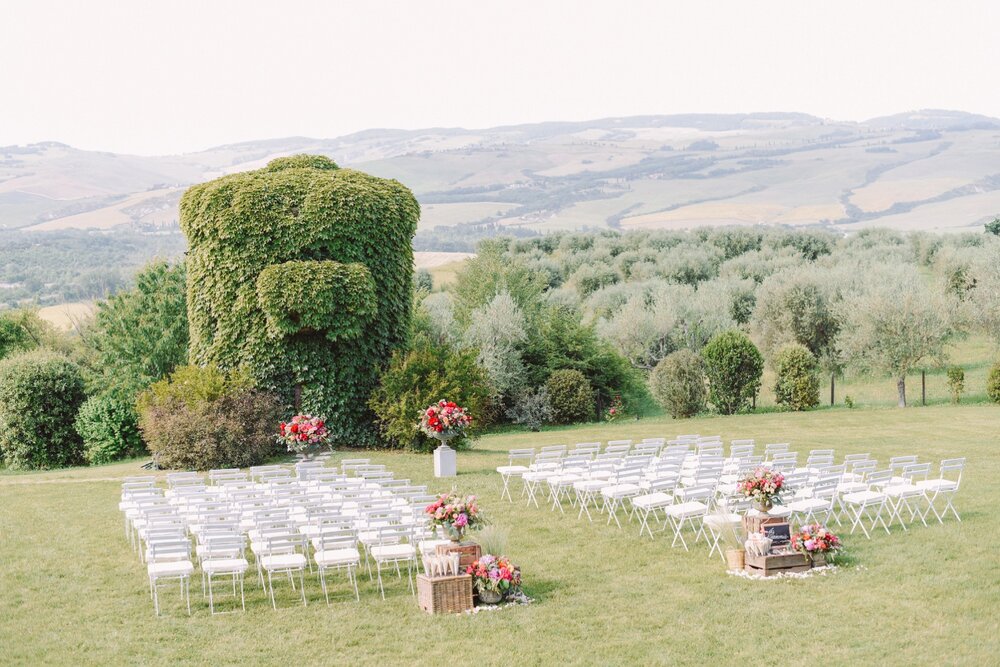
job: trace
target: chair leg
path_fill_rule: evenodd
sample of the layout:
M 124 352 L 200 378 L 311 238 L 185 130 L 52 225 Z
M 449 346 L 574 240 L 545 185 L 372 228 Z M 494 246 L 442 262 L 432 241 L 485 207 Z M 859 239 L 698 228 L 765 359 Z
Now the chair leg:
M 324 594 L 325 599 L 328 606 L 330 604 L 328 591 L 326 582 L 325 577 L 325 568 L 321 566 L 318 569 L 321 583 L 321 587 Z
M 276 611 L 276 604 L 273 586 L 272 574 L 270 570 L 268 570 L 267 580 L 268 582 L 268 588 L 270 593 L 270 597 L 272 602 L 272 606 Z
M 244 584 L 244 574 L 240 572 L 239 579 L 239 585 L 241 600 L 241 605 L 244 612 L 246 611 L 245 605 Z
M 377 577 L 382 599 L 385 600 L 385 596 L 383 583 L 381 575 L 381 562 L 376 560 Z
M 304 583 L 304 568 L 299 570 L 300 578 L 300 587 L 303 604 L 303 606 L 307 606 L 307 600 L 305 592 Z
M 214 602 L 212 584 L 212 574 L 207 574 L 208 586 L 208 596 L 210 604 L 210 614 L 213 615 L 215 614 L 214 609 Z M 205 573 L 203 571 L 203 597 L 204 595 L 204 580 L 206 577 Z

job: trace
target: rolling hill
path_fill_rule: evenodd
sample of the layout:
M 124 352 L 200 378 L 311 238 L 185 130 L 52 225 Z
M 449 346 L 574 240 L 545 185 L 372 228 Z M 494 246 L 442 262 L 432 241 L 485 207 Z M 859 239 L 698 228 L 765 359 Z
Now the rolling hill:
M 33 230 L 92 229 L 169 230 L 176 227 L 178 199 L 187 186 L 226 173 L 259 167 L 274 157 L 303 152 L 325 154 L 342 165 L 401 180 L 415 191 L 423 207 L 421 226 L 425 249 L 449 250 L 444 234 L 427 234 L 433 227 L 503 230 L 519 233 L 588 228 L 645 229 L 737 224 L 821 225 L 848 231 L 870 226 L 947 231 L 975 230 L 1000 210 L 1000 120 L 961 112 L 927 110 L 856 122 L 832 121 L 798 113 L 698 114 L 612 118 L 579 122 L 553 122 L 483 129 L 370 130 L 334 139 L 289 138 L 246 142 L 183 155 L 148 157 L 79 150 L 59 143 L 0 147 L 0 228 Z

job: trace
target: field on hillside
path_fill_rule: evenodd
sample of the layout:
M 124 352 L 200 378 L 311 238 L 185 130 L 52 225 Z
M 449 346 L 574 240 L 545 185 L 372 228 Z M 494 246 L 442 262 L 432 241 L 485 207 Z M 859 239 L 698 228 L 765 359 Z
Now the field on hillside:
M 419 610 L 404 581 L 388 579 L 385 602 L 363 575 L 360 602 L 348 599 L 343 579 L 335 579 L 336 600 L 327 608 L 314 575 L 305 581 L 310 605 L 302 609 L 288 588 L 279 586 L 279 610 L 274 611 L 248 576 L 246 614 L 210 617 L 196 579 L 192 586 L 193 617 L 182 612 L 176 589 L 163 589 L 164 617 L 154 618 L 143 568 L 126 543 L 117 506 L 121 477 L 139 473 L 138 462 L 31 474 L 0 474 L 0 655 L 4 664 L 353 664 L 586 664 L 746 664 L 760 662 L 764 650 L 780 662 L 891 665 L 992 664 L 1000 648 L 1000 618 L 994 609 L 1000 596 L 993 537 L 1000 528 L 995 509 L 1000 502 L 1000 407 L 976 406 L 760 414 L 675 421 L 666 418 L 487 436 L 459 457 L 459 478 L 434 481 L 430 456 L 376 451 L 370 458 L 417 482 L 477 494 L 496 525 L 510 531 L 509 552 L 522 569 L 532 605 L 469 616 L 431 618 Z M 873 537 L 847 536 L 848 564 L 832 575 L 801 580 L 752 581 L 726 576 L 721 559 L 709 559 L 703 543 L 687 552 L 663 538 L 639 538 L 635 522 L 619 528 L 552 511 L 499 501 L 500 481 L 494 470 L 509 448 L 618 438 L 667 437 L 683 432 L 792 443 L 796 451 L 833 447 L 838 454 L 869 452 L 883 463 L 892 455 L 915 454 L 928 461 L 963 455 L 970 460 L 956 504 L 964 519 Z

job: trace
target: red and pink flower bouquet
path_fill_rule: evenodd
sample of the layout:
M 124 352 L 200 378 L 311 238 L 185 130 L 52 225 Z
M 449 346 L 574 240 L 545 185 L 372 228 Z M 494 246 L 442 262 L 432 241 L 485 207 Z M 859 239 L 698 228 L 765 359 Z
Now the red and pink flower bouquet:
M 430 406 L 424 410 L 419 427 L 426 435 L 444 442 L 452 438 L 463 435 L 472 422 L 472 418 L 465 409 L 450 401 L 440 400 L 439 402 Z
M 312 453 L 329 443 L 330 435 L 323 418 L 310 415 L 296 415 L 290 421 L 280 423 L 279 427 L 278 442 L 286 445 L 288 452 L 307 453 Z
M 453 492 L 442 494 L 432 503 L 426 506 L 425 513 L 429 515 L 431 523 L 436 527 L 440 526 L 452 541 L 460 542 L 465 530 L 475 530 L 481 528 L 485 521 L 480 512 L 476 496 L 472 495 L 463 497 Z

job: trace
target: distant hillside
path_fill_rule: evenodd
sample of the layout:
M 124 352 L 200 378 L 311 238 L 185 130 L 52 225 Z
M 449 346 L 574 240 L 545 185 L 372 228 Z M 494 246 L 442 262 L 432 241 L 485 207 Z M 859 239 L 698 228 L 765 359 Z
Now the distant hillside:
M 977 228 L 1000 210 L 1000 120 L 961 112 L 925 110 L 854 123 L 831 121 L 797 113 L 699 114 L 613 118 L 579 122 L 554 122 L 483 129 L 370 130 L 334 139 L 287 138 L 240 143 L 179 156 L 145 157 L 78 150 L 55 142 L 0 149 L 0 228 L 37 230 L 130 228 L 134 231 L 165 230 L 176 226 L 178 200 L 186 186 L 226 173 L 260 167 L 274 157 L 303 152 L 326 154 L 342 165 L 401 180 L 415 191 L 423 206 L 422 248 L 452 248 L 444 234 L 426 234 L 436 226 L 462 226 L 471 233 L 484 228 L 524 233 L 574 228 L 683 228 L 704 225 L 745 224 L 823 225 L 846 230 L 875 225 L 904 229 L 963 230 Z

